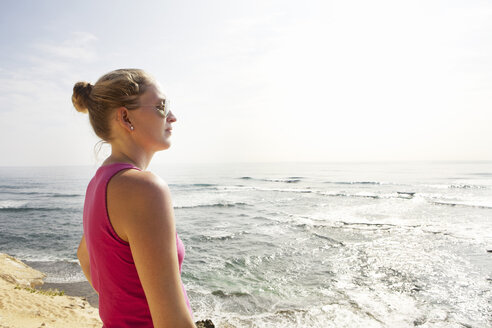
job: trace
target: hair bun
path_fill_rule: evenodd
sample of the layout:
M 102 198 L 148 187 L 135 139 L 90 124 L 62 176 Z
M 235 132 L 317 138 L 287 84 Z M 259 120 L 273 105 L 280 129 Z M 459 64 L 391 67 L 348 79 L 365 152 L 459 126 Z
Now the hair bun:
M 74 85 L 72 98 L 72 102 L 75 108 L 78 112 L 87 113 L 89 108 L 88 105 L 90 101 L 90 94 L 94 86 L 87 82 L 78 82 Z

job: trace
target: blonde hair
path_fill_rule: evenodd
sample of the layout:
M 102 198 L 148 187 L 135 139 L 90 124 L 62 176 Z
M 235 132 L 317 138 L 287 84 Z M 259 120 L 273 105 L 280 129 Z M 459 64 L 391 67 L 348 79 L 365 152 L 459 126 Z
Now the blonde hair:
M 151 85 L 155 85 L 155 81 L 151 76 L 141 69 L 117 69 L 104 75 L 93 85 L 87 82 L 78 82 L 74 85 L 72 98 L 72 102 L 76 110 L 83 113 L 88 113 L 90 122 L 95 132 L 103 141 L 111 141 L 111 131 L 109 122 L 109 118 L 115 108 L 124 106 L 130 110 L 138 107 L 138 99 Z

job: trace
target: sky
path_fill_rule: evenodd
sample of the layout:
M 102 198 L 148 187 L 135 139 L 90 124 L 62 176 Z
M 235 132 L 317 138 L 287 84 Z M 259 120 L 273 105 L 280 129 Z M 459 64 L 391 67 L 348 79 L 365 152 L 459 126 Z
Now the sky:
M 77 113 L 71 102 L 72 88 L 76 81 L 94 82 L 102 75 L 116 68 L 143 68 L 160 82 L 178 120 L 174 125 L 171 148 L 154 155 L 153 163 L 305 162 L 410 161 L 492 161 L 492 1 L 364 1 L 341 0 L 337 1 L 252 1 L 218 0 L 202 1 L 41 1 L 3 0 L 0 4 L 0 166 L 90 165 L 101 161 L 111 152 L 107 145 L 96 155 L 93 150 L 98 141 L 85 114 Z

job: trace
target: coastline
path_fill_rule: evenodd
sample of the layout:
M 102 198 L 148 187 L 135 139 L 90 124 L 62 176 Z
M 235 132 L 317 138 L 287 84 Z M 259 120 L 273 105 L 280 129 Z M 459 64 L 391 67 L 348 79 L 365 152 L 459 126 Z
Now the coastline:
M 102 326 L 98 310 L 98 295 L 87 281 L 70 283 L 44 283 L 46 274 L 31 267 L 19 260 L 5 253 L 0 253 L 0 296 L 0 328 L 37 328 L 41 327 L 60 328 L 72 327 L 85 328 L 93 328 Z M 195 323 L 198 328 L 211 328 L 215 327 L 211 320 L 200 320 Z
M 84 282 L 60 283 L 45 283 L 42 285 L 36 287 L 37 289 L 46 291 L 51 290 L 55 290 L 64 291 L 64 295 L 70 296 L 79 297 L 86 299 L 91 306 L 97 309 L 98 307 L 98 297 L 97 293 L 93 290 L 92 286 L 86 281 Z
M 80 294 L 81 290 L 76 288 L 72 289 L 65 295 L 62 291 L 58 292 L 48 291 L 49 288 L 53 289 L 53 284 L 47 284 L 43 286 L 43 280 L 47 275 L 28 266 L 19 260 L 4 253 L 0 253 L 0 293 L 2 297 L 0 301 L 0 328 L 59 327 L 79 327 L 84 328 L 101 327 L 102 323 L 99 317 L 98 309 L 92 306 L 85 298 L 73 295 Z

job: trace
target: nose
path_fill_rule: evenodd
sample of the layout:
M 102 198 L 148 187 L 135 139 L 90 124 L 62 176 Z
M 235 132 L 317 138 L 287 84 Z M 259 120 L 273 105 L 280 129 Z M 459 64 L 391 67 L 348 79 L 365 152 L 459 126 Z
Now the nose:
M 176 122 L 177 120 L 177 119 L 172 112 L 173 111 L 169 111 L 169 113 L 167 117 L 167 121 L 171 123 Z

